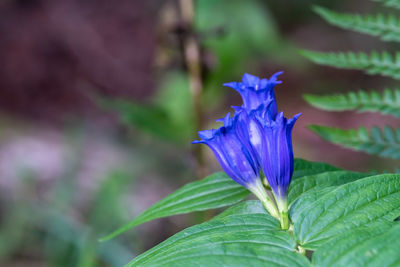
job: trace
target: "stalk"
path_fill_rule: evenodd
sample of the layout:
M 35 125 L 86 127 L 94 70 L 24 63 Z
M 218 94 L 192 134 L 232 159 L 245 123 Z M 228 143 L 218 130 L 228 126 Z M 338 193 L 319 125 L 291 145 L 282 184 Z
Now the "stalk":
M 184 26 L 185 32 L 182 36 L 184 58 L 189 78 L 191 96 L 195 125 L 195 130 L 194 135 L 203 128 L 203 111 L 202 100 L 203 90 L 202 67 L 200 45 L 197 39 L 194 27 L 195 13 L 194 0 L 180 0 L 179 3 L 181 14 L 181 20 Z M 205 176 L 206 173 L 205 168 L 205 161 L 203 149 L 203 146 L 194 146 L 194 154 L 196 158 L 197 167 L 196 172 L 199 179 Z
M 279 220 L 280 220 L 280 218 L 278 210 L 276 206 L 266 192 L 262 184 L 261 180 L 257 180 L 257 183 L 253 185 L 248 188 L 251 192 L 257 196 L 262 203 L 265 208 L 270 214 L 272 216 Z
M 287 230 L 289 229 L 289 221 L 288 206 L 287 199 L 276 198 L 279 212 L 279 217 L 282 229 Z

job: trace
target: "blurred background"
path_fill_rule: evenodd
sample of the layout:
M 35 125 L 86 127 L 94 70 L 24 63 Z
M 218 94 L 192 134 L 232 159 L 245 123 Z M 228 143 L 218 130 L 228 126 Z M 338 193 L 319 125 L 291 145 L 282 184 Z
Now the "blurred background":
M 303 112 L 293 132 L 295 157 L 327 162 L 350 170 L 392 170 L 393 162 L 361 153 L 349 151 L 323 141 L 305 128 L 310 123 L 347 127 L 394 124 L 390 117 L 379 117 L 366 113 L 362 114 L 325 112 L 311 108 L 301 99 L 304 93 L 344 92 L 359 89 L 378 89 L 393 86 L 393 81 L 387 78 L 366 75 L 358 71 L 347 71 L 314 65 L 298 54 L 298 49 L 367 51 L 388 48 L 392 45 L 373 38 L 330 26 L 312 12 L 311 7 L 316 4 L 338 11 L 375 13 L 377 7 L 369 1 L 288 0 L 284 1 L 250 0 L 246 1 L 206 0 L 191 1 L 129 0 L 112 1 L 104 0 L 1 0 L 0 8 L 0 266 L 121 266 L 137 255 L 180 230 L 204 219 L 201 214 L 177 216 L 144 224 L 108 242 L 98 243 L 98 239 L 127 222 L 151 205 L 179 187 L 220 169 L 210 150 L 189 145 L 196 137 L 197 130 L 217 127 L 216 119 L 231 111 L 230 105 L 241 105 L 241 98 L 234 90 L 222 86 L 223 82 L 239 81 L 244 72 L 267 77 L 280 70 L 285 72 L 279 78 L 284 82 L 275 88 L 279 108 L 288 116 Z

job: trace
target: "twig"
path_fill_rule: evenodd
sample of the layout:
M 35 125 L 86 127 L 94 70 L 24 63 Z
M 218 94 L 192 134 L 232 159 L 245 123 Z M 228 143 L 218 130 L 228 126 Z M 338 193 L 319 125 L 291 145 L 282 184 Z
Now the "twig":
M 202 72 L 202 66 L 200 48 L 194 32 L 194 23 L 195 13 L 193 0 L 179 0 L 182 21 L 184 28 L 183 43 L 184 57 L 188 73 L 194 114 L 195 124 L 195 131 L 196 133 L 203 128 L 203 122 L 202 93 L 203 89 Z M 203 149 L 203 146 L 193 146 L 194 152 L 197 162 L 197 174 L 200 178 L 204 177 L 205 173 Z

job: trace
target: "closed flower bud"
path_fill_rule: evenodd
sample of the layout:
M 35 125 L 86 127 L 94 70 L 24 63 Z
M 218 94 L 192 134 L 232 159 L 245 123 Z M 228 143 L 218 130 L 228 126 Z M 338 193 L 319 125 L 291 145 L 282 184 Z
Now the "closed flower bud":
M 262 152 L 260 156 L 261 158 L 261 167 L 277 199 L 286 199 L 290 182 L 292 178 L 294 165 L 294 160 L 292 144 L 292 136 L 291 136 L 293 127 L 300 114 L 295 115 L 292 119 L 286 119 L 281 111 L 274 120 L 266 121 L 260 121 L 261 125 L 263 129 L 262 133 Z
M 259 173 L 259 167 L 257 161 L 254 157 L 254 153 L 248 150 L 249 146 L 245 144 L 248 140 L 241 140 L 236 131 L 238 116 L 230 117 L 229 112 L 223 120 L 224 125 L 218 129 L 207 130 L 199 132 L 199 136 L 202 140 L 198 141 L 194 141 L 191 143 L 202 143 L 207 145 L 213 152 L 225 172 L 237 183 L 247 188 L 261 200 L 273 216 L 278 217 L 278 215 L 263 186 Z

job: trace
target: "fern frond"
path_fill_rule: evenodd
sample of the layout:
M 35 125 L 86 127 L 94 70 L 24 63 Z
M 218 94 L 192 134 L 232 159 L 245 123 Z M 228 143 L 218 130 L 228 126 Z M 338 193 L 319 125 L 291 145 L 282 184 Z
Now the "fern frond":
M 333 111 L 337 111 L 356 110 L 360 112 L 379 112 L 386 115 L 391 115 L 400 118 L 400 90 L 393 90 L 385 89 L 383 93 L 379 93 L 375 91 L 367 92 L 366 91 L 350 92 L 346 94 L 339 94 L 322 96 L 307 94 L 302 97 L 311 105 L 322 110 Z
M 395 8 L 400 9 L 400 0 L 372 0 L 372 1 L 384 3 L 382 4 L 387 7 L 391 7 Z
M 373 75 L 378 74 L 396 79 L 400 79 L 400 52 L 397 52 L 395 58 L 387 52 L 377 53 L 379 52 L 372 52 L 369 56 L 365 53 L 361 52 L 357 53 L 351 52 L 337 52 L 339 53 L 331 52 L 327 53 L 303 50 L 300 53 L 315 63 L 339 68 L 343 68 L 361 70 L 365 71 L 368 74 Z
M 345 14 L 339 13 L 320 7 L 316 6 L 313 10 L 317 13 L 322 17 L 329 23 L 345 29 L 348 29 L 367 34 L 380 37 L 383 41 L 395 41 L 400 42 L 400 23 L 399 19 L 392 15 L 385 16 L 381 14 L 375 15 L 367 15 L 363 16 L 355 14 Z
M 354 150 L 363 151 L 367 153 L 395 159 L 400 159 L 400 128 L 394 130 L 386 125 L 382 131 L 377 127 L 373 127 L 370 134 L 366 128 L 362 127 L 358 129 L 352 129 L 346 130 L 338 128 L 319 125 L 310 125 L 308 128 L 325 140 Z

